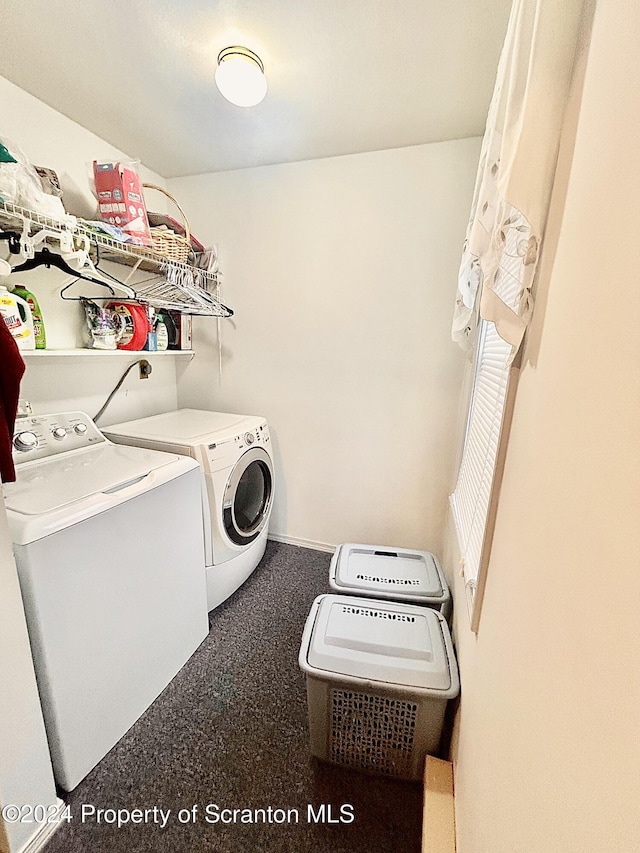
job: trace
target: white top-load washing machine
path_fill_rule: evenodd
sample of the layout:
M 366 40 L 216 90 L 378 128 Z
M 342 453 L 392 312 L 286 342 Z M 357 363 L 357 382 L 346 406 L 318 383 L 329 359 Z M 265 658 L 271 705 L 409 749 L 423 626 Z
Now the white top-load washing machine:
M 202 514 L 204 527 L 208 609 L 212 610 L 228 598 L 251 574 L 262 558 L 266 545 L 269 519 L 272 508 L 274 487 L 273 458 L 267 421 L 261 417 L 188 409 L 174 411 L 107 427 L 104 432 L 112 441 L 188 455 L 198 461 L 204 470 L 206 487 L 203 497 Z
M 202 474 L 196 463 L 186 457 L 111 444 L 83 412 L 20 418 L 14 440 L 17 481 L 3 486 L 36 674 L 55 776 L 62 789 L 71 790 L 100 761 L 167 685 L 205 637 L 208 630 L 201 509 Z

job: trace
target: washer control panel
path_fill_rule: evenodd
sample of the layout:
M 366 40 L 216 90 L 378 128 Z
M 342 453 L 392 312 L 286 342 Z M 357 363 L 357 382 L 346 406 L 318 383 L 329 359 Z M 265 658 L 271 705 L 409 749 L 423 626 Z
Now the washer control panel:
M 68 412 L 59 414 L 23 417 L 16 420 L 13 441 L 13 457 L 16 464 L 46 457 L 107 441 L 104 436 L 90 418 L 83 412 Z
M 268 444 L 270 440 L 268 427 L 266 422 L 260 424 L 255 428 L 249 431 L 246 431 L 234 437 L 233 444 L 239 449 L 248 448 L 254 445 L 264 445 Z
M 219 442 L 213 442 L 206 445 L 206 460 L 210 470 L 215 470 L 229 454 L 235 458 L 246 449 L 257 446 L 267 447 L 270 442 L 269 429 L 265 420 L 250 430 L 246 430 L 232 437 Z

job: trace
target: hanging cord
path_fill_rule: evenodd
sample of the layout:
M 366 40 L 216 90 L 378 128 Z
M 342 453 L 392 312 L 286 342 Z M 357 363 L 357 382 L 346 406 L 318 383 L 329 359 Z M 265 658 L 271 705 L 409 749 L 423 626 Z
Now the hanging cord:
M 138 359 L 130 364 L 123 373 L 120 379 L 107 398 L 105 402 L 97 414 L 93 417 L 93 421 L 97 422 L 109 405 L 115 395 L 122 385 L 126 377 L 134 366 L 141 364 L 147 360 L 145 359 Z M 151 371 L 151 367 L 149 365 L 149 372 Z
M 217 333 L 218 355 L 218 382 L 220 386 L 222 383 L 222 340 L 221 338 L 222 334 L 221 321 L 219 317 L 216 319 Z M 216 277 L 214 294 L 217 302 L 221 304 L 220 282 L 219 277 Z

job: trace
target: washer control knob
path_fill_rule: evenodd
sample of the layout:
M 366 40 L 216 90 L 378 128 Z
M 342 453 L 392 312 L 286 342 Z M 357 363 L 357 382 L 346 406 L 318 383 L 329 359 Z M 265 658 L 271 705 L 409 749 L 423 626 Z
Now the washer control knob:
M 80 422 L 74 425 L 74 431 L 77 435 L 82 436 L 86 434 L 87 430 L 87 426 L 84 422 Z
M 27 452 L 37 447 L 38 443 L 37 437 L 34 432 L 25 431 L 17 434 L 14 439 L 14 445 L 16 449 L 23 452 Z
M 66 436 L 66 430 L 62 427 L 57 427 L 52 430 L 52 436 L 57 440 L 63 440 Z
M 251 445 L 255 440 L 255 437 L 253 433 L 249 432 L 247 432 L 244 437 L 247 445 Z

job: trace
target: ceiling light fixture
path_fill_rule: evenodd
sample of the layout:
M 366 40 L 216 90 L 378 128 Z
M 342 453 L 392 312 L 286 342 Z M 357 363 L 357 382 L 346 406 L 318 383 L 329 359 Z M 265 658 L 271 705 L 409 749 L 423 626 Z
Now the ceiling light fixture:
M 218 55 L 218 65 L 215 75 L 215 82 L 222 95 L 233 104 L 244 107 L 255 106 L 263 100 L 267 91 L 267 83 L 264 73 L 264 66 L 259 56 L 248 48 L 240 46 L 232 46 L 224 49 Z

